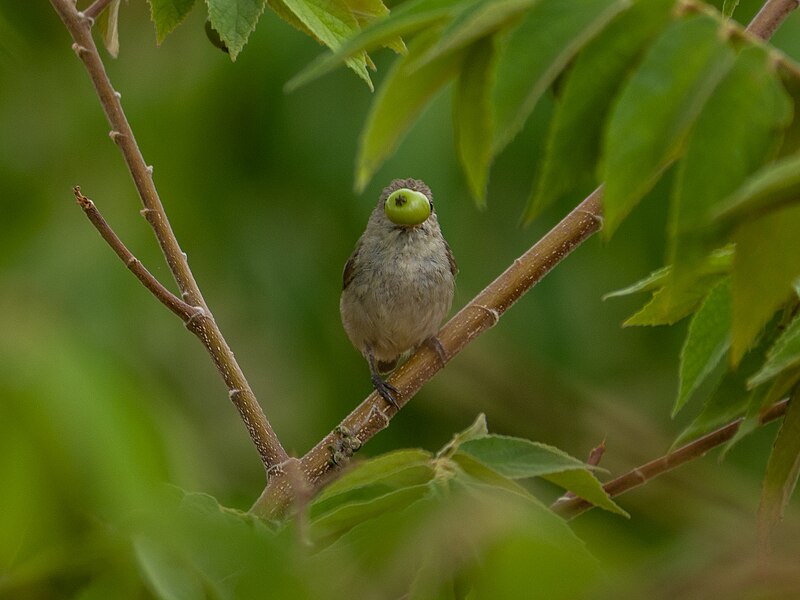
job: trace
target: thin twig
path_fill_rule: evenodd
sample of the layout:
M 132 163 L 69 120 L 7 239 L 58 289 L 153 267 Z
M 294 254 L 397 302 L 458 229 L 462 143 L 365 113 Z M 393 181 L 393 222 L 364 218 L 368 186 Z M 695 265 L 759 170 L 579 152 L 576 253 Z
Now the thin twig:
M 170 224 L 154 184 L 151 167 L 146 164 L 121 105 L 120 96 L 113 88 L 91 34 L 92 18 L 77 11 L 73 0 L 49 0 L 74 40 L 73 49 L 84 64 L 92 82 L 111 128 L 110 137 L 120 148 L 144 207 L 142 213 L 150 224 L 178 286 L 184 301 L 196 308 L 196 316 L 185 322 L 187 326 L 203 343 L 228 388 L 229 396 L 239 413 L 268 472 L 279 472 L 278 466 L 286 463 L 289 458 L 265 416 L 250 386 L 205 301 Z M 98 2 L 89 7 L 99 9 L 103 6 Z
M 114 251 L 128 268 L 151 293 L 163 304 L 185 322 L 189 321 L 197 310 L 179 298 L 163 286 L 128 249 L 104 219 L 92 201 L 82 194 L 79 186 L 75 186 L 73 190 L 77 202 L 92 223 L 106 242 Z
M 438 336 L 448 362 L 479 335 L 496 324 L 505 311 L 587 238 L 599 229 L 602 223 L 601 208 L 602 186 L 588 197 L 537 243 L 512 263 L 510 267 L 481 292 L 440 330 Z M 388 380 L 399 391 L 397 409 L 390 406 L 376 393 L 371 394 L 327 436 L 302 458 L 301 466 L 312 488 L 317 490 L 324 485 L 331 473 L 342 466 L 342 460 L 335 460 L 331 448 L 349 447 L 354 438 L 359 447 L 387 426 L 397 410 L 406 404 L 422 386 L 444 367 L 436 352 L 424 345 L 410 357 Z M 284 475 L 272 479 L 251 510 L 259 515 L 272 517 L 283 512 L 291 502 L 292 491 L 289 479 Z
M 697 439 L 657 459 L 650 461 L 607 483 L 603 487 L 611 498 L 640 486 L 657 477 L 687 462 L 705 455 L 710 450 L 733 438 L 744 420 L 740 418 Z M 553 511 L 567 518 L 572 518 L 594 507 L 591 503 L 577 497 L 561 498 L 550 506 Z M 762 425 L 777 419 L 785 413 L 789 400 L 785 399 L 775 404 L 761 414 L 759 421 Z
M 768 0 L 748 25 L 745 30 L 763 39 L 769 39 L 791 12 L 800 6 L 800 0 Z
M 94 21 L 105 9 L 113 0 L 95 0 L 87 9 L 83 11 L 83 14 Z

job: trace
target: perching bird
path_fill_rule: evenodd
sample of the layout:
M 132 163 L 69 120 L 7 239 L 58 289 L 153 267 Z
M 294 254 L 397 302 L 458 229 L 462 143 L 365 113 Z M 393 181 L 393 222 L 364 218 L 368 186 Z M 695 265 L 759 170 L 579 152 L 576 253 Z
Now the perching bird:
M 402 356 L 429 341 L 442 358 L 441 346 L 435 335 L 452 304 L 457 266 L 450 248 L 442 235 L 434 209 L 431 191 L 424 182 L 413 179 L 397 179 L 384 189 L 362 235 L 344 268 L 340 310 L 343 326 L 351 342 L 367 358 L 374 387 L 385 400 L 396 407 L 397 389 L 383 379 L 381 374 L 391 371 Z

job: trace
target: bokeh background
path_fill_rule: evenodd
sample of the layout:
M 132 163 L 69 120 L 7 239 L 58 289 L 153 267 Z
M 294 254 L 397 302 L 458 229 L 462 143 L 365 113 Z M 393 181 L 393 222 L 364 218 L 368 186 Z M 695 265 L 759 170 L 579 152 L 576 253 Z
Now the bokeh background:
M 133 252 L 166 284 L 171 279 L 149 228 L 139 214 L 138 198 L 82 66 L 70 49 L 71 40 L 48 2 L 0 2 L 0 401 L 0 597 L 55 598 L 79 588 L 109 539 L 98 534 L 142 501 L 141 490 L 154 481 L 212 494 L 226 505 L 246 510 L 261 491 L 265 479 L 257 456 L 204 349 L 124 268 L 74 204 L 70 188 L 79 183 Z M 145 1 L 133 0 L 121 7 L 120 57 L 105 60 L 171 219 L 207 300 L 285 447 L 298 455 L 308 450 L 371 390 L 366 365 L 342 332 L 338 312 L 341 270 L 382 188 L 392 177 L 422 177 L 433 189 L 443 229 L 461 266 L 454 311 L 474 296 L 581 198 L 568 198 L 525 229 L 518 225 L 539 157 L 552 104 L 547 98 L 492 171 L 488 209 L 479 212 L 469 198 L 454 152 L 449 91 L 437 99 L 362 196 L 352 192 L 354 156 L 372 94 L 345 68 L 289 95 L 283 84 L 323 49 L 267 11 L 236 64 L 206 40 L 202 5 L 158 48 Z M 552 444 L 580 458 L 605 439 L 603 465 L 616 475 L 663 453 L 699 407 L 690 407 L 673 421 L 669 417 L 677 383 L 678 354 L 686 327 L 623 329 L 619 325 L 645 298 L 601 301 L 602 294 L 632 282 L 663 263 L 664 195 L 657 193 L 626 222 L 609 244 L 592 238 L 447 367 L 361 453 L 368 456 L 404 446 L 436 450 L 483 411 L 492 430 Z M 720 463 L 714 453 L 619 499 L 631 520 L 594 511 L 575 521 L 575 528 L 607 569 L 614 593 L 660 597 L 702 597 L 751 589 L 767 573 L 777 589 L 800 590 L 797 565 L 798 501 L 791 507 L 783 536 L 788 546 L 767 563 L 756 563 L 753 544 L 760 483 L 775 428 L 772 424 L 746 439 Z M 793 15 L 773 41 L 800 60 L 800 14 Z M 378 84 L 394 56 L 387 50 L 375 54 Z M 736 14 L 745 23 L 758 2 L 743 0 Z M 552 500 L 558 491 L 542 487 L 541 497 Z

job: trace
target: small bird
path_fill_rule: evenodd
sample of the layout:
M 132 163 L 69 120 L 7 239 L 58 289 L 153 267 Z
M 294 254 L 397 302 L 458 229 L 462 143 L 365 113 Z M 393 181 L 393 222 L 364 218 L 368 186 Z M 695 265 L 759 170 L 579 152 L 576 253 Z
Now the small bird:
M 443 349 L 435 335 L 452 304 L 457 266 L 451 250 L 440 229 L 430 189 L 424 182 L 414 179 L 395 179 L 382 192 L 380 199 L 344 268 L 340 310 L 343 326 L 351 342 L 367 359 L 374 388 L 390 404 L 397 407 L 397 389 L 383 379 L 382 375 L 392 370 L 400 359 L 427 341 L 444 360 Z

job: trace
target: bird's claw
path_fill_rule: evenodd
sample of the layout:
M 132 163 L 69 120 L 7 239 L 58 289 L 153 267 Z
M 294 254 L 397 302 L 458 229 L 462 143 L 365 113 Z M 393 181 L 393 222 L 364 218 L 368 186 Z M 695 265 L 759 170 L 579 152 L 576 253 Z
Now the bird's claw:
M 376 374 L 372 374 L 372 381 L 374 388 L 389 404 L 398 409 L 399 407 L 395 395 L 399 395 L 399 390 Z

